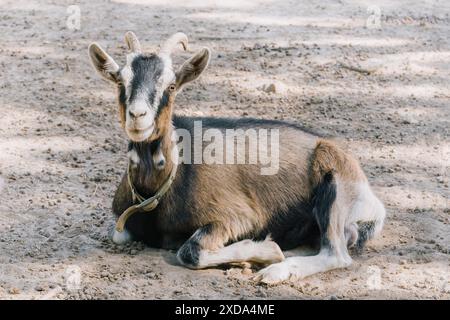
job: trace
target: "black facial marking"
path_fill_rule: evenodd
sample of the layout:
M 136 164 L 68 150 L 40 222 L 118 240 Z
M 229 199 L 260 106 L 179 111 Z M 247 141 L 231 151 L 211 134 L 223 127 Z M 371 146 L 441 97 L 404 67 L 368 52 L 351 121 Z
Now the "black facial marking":
M 148 103 L 153 104 L 155 96 L 155 86 L 157 81 L 161 75 L 163 71 L 164 67 L 163 61 L 159 57 L 155 55 L 138 55 L 133 61 L 131 65 L 131 69 L 133 73 L 133 78 L 130 85 L 130 92 L 129 103 L 133 102 L 133 100 L 137 97 L 138 93 L 144 90 L 148 93 Z
M 120 84 L 119 89 L 119 104 L 120 108 L 126 109 L 126 92 L 125 88 L 123 84 Z M 126 111 L 124 110 L 123 110 L 124 112 Z
M 168 105 L 169 99 L 169 93 L 166 91 L 165 90 L 159 104 L 156 117 L 158 117 L 164 108 Z

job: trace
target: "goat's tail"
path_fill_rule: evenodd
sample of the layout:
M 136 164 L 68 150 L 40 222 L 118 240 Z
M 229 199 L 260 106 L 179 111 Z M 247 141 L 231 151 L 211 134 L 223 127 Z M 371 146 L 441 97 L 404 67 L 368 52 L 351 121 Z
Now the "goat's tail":
M 357 223 L 358 237 L 355 246 L 357 252 L 360 252 L 363 248 L 367 240 L 374 238 L 380 233 L 383 227 L 386 215 L 386 211 L 382 203 L 373 193 L 368 184 L 359 187 L 359 194 L 351 210 L 350 218 Z

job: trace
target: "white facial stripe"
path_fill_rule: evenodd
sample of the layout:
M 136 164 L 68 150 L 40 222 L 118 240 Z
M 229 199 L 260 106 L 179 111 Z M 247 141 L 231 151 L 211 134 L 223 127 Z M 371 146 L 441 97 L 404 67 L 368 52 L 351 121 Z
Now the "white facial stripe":
M 147 103 L 148 91 L 145 86 L 140 86 L 135 98 L 134 99 L 133 103 L 129 106 L 129 110 L 134 113 L 141 114 L 145 112 L 150 115 L 154 116 L 154 111 L 149 109 Z M 131 93 L 131 82 L 134 76 L 133 69 L 132 71 L 131 65 L 136 55 L 130 54 L 127 57 L 127 65 L 123 69 L 122 76 L 124 80 L 126 89 L 126 96 L 129 97 Z
M 171 61 L 168 59 L 162 59 L 164 64 L 164 68 L 156 84 L 155 85 L 156 92 L 155 94 L 155 98 L 153 106 L 156 110 L 158 107 L 164 91 L 170 84 L 172 82 L 175 80 L 175 74 L 172 68 Z
M 147 109 L 149 108 L 147 104 L 148 98 L 148 92 L 147 88 L 143 87 L 139 87 L 135 92 L 135 97 L 133 100 L 132 104 L 137 106 L 139 108 Z
M 130 83 L 133 77 L 133 72 L 130 65 L 126 65 L 121 71 L 121 78 L 123 79 L 124 85 L 127 91 Z
M 137 55 L 136 53 L 131 53 L 127 55 L 126 58 L 126 64 L 129 66 L 131 66 L 131 64 L 134 59 Z

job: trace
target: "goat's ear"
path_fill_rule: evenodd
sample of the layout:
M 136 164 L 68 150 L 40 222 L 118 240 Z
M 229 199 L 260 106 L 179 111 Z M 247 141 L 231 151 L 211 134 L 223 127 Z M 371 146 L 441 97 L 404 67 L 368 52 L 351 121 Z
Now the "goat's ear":
M 180 68 L 176 73 L 176 84 L 178 90 L 185 84 L 194 80 L 198 78 L 203 71 L 205 70 L 208 65 L 210 58 L 210 51 L 208 48 L 204 48 L 196 53 L 196 54 L 186 61 L 183 64 Z
M 117 82 L 117 72 L 119 71 L 119 67 L 115 61 L 96 43 L 92 43 L 89 47 L 89 56 L 93 66 L 102 77 L 110 81 Z

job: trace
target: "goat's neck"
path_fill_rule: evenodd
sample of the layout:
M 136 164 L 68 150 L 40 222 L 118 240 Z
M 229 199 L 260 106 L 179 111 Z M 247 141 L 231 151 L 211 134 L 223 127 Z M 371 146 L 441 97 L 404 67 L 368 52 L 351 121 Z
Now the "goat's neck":
M 129 148 L 129 159 L 131 167 L 132 181 L 135 187 L 142 196 L 149 197 L 155 193 L 169 177 L 176 164 L 177 159 L 173 159 L 172 152 L 173 148 L 176 147 L 175 141 L 172 141 L 173 128 L 170 124 L 165 130 L 157 139 L 136 143 L 130 141 Z

